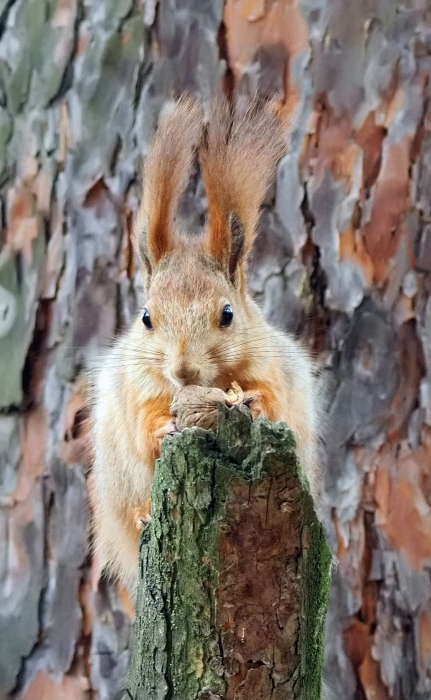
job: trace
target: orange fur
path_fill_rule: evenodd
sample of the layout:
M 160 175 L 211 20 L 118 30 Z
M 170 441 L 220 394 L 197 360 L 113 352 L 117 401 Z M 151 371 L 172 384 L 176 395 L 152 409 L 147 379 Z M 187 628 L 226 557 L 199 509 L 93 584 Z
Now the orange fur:
M 160 457 L 161 447 L 161 443 L 163 439 L 172 429 L 172 416 L 169 409 L 172 401 L 172 396 L 160 396 L 150 399 L 143 403 L 139 411 L 137 442 L 137 449 L 139 456 L 143 463 L 148 464 L 154 471 L 155 460 Z
M 255 400 L 251 408 L 254 416 L 265 415 L 272 421 L 286 421 L 296 437 L 299 457 L 316 498 L 318 491 L 317 425 L 319 421 L 318 400 L 309 356 L 296 340 L 270 326 L 246 290 L 246 260 L 254 239 L 259 208 L 284 145 L 283 129 L 276 120 L 274 106 L 260 108 L 257 103 L 231 114 L 227 106 L 219 103 L 212 110 L 199 151 L 209 208 L 209 229 L 203 237 L 187 237 L 177 232 L 174 219 L 179 196 L 193 156 L 193 148 L 203 128 L 199 109 L 189 100 L 183 100 L 163 119 L 146 163 L 143 201 L 134 232 L 145 268 L 146 304 L 152 328 L 145 328 L 139 317 L 106 356 L 95 379 L 94 426 L 94 524 L 96 553 L 112 572 L 133 590 L 137 582 L 139 522 L 148 516 L 155 461 L 160 454 L 161 439 L 171 430 L 169 407 L 178 387 L 189 382 L 226 389 L 234 379 Z M 233 322 L 227 326 L 220 321 L 226 304 L 233 310 Z

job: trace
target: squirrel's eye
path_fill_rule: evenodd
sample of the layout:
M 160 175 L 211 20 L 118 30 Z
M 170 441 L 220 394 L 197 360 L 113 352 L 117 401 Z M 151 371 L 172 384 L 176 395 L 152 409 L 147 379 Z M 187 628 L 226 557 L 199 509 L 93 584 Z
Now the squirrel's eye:
M 145 327 L 149 330 L 153 330 L 153 328 L 149 311 L 145 309 L 142 316 L 142 321 Z
M 231 305 L 227 305 L 223 308 L 221 316 L 220 327 L 226 327 L 230 325 L 233 319 L 233 312 L 230 306 Z

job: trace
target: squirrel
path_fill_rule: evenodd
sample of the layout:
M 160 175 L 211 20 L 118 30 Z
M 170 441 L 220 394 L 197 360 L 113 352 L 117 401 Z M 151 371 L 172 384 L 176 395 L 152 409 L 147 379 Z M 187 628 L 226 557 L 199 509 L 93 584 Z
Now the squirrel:
M 315 499 L 318 492 L 318 399 L 311 357 L 296 339 L 270 326 L 247 290 L 247 261 L 256 233 L 259 211 L 278 163 L 287 148 L 284 128 L 274 101 L 261 105 L 256 102 L 231 110 L 226 100 L 217 102 L 205 121 L 200 107 L 191 97 L 182 98 L 161 119 L 144 166 L 142 201 L 135 221 L 134 238 L 144 271 L 145 306 L 128 331 L 108 351 L 95 377 L 93 414 L 94 546 L 102 565 L 133 593 L 137 585 L 140 532 L 150 518 L 153 474 L 163 438 L 177 430 L 170 406 L 179 387 L 192 384 L 226 389 L 234 379 L 249 397 L 259 397 L 252 415 L 265 415 L 270 421 L 285 421 L 295 435 L 299 458 Z M 196 154 L 199 162 L 208 201 L 208 225 L 200 237 L 179 231 L 175 215 Z

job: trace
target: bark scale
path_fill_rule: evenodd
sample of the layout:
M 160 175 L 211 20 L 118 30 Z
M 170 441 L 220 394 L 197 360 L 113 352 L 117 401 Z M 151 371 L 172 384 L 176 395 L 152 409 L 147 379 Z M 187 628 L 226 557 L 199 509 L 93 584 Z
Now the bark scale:
M 318 700 L 320 696 L 324 627 L 331 573 L 331 555 L 296 455 L 293 435 L 285 424 L 272 424 L 263 418 L 253 422 L 245 406 L 220 409 L 216 434 L 196 427 L 164 441 L 162 457 L 157 463 L 154 486 L 152 523 L 141 539 L 140 583 L 138 592 L 136 629 L 128 685 L 124 698 L 140 700 Z

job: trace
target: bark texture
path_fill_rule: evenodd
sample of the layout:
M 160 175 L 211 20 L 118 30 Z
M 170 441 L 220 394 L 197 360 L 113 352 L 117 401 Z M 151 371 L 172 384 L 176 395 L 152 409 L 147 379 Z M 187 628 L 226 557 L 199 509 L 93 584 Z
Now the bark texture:
M 88 507 L 83 461 L 83 400 L 76 380 L 80 369 L 92 363 L 99 348 L 139 310 L 141 281 L 131 250 L 130 227 L 139 192 L 137 174 L 159 112 L 168 95 L 188 89 L 207 99 L 223 81 L 226 90 L 283 91 L 292 113 L 293 134 L 290 151 L 279 166 L 276 185 L 264 208 L 251 274 L 251 286 L 270 320 L 303 336 L 326 367 L 329 386 L 326 482 L 327 532 L 339 564 L 333 584 L 328 617 L 325 674 L 337 700 L 428 700 L 431 694 L 431 105 L 431 19 L 428 0 L 191 0 L 0 0 L 0 649 L 0 698 L 11 694 L 19 700 L 113 700 L 121 690 L 128 659 L 130 621 L 115 590 L 96 576 L 87 551 Z M 181 205 L 185 226 L 194 231 L 203 223 L 206 205 L 202 187 L 195 176 Z
M 325 615 L 327 607 L 332 557 L 321 525 L 316 518 L 312 500 L 295 455 L 293 436 L 284 424 L 273 425 L 263 418 L 253 423 L 249 411 L 243 407 L 229 409 L 222 407 L 219 414 L 217 434 L 195 428 L 165 442 L 161 459 L 156 468 L 151 526 L 142 538 L 136 633 L 126 698 L 143 700 L 224 698 L 228 700 L 320 700 Z

